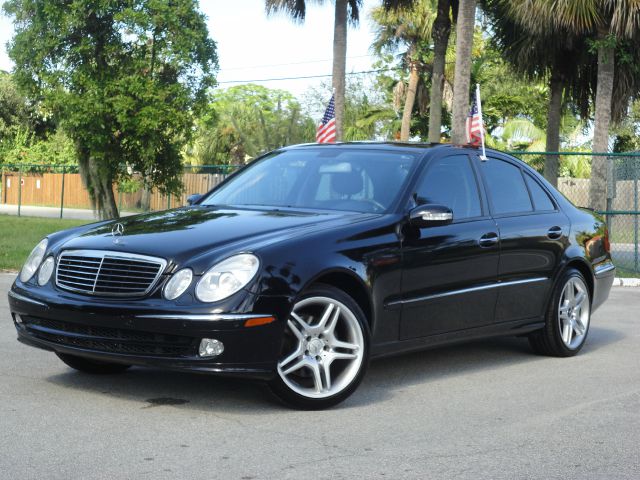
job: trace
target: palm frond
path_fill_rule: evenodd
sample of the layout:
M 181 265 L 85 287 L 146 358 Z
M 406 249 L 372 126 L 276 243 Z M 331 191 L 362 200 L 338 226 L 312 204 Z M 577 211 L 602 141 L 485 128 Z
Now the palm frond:
M 325 0 L 265 0 L 265 7 L 267 15 L 271 15 L 283 13 L 291 17 L 296 22 L 302 23 L 305 19 L 307 2 L 312 3 L 322 4 Z

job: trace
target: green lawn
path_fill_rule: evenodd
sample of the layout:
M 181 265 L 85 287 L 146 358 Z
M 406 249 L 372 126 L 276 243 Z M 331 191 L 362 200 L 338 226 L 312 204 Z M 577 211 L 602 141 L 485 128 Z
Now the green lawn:
M 31 217 L 20 217 L 0 214 L 0 270 L 18 270 L 26 259 L 30 252 L 41 239 L 50 233 L 88 223 L 88 221 L 63 219 Z

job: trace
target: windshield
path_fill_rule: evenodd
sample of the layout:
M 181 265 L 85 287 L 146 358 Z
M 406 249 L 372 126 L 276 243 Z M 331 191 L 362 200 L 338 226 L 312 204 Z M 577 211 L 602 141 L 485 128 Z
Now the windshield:
M 396 152 L 365 150 L 344 150 L 323 148 L 290 150 L 271 154 L 248 167 L 212 193 L 202 201 L 202 205 L 266 206 L 372 212 L 383 212 L 388 210 L 402 189 L 416 161 L 416 155 Z

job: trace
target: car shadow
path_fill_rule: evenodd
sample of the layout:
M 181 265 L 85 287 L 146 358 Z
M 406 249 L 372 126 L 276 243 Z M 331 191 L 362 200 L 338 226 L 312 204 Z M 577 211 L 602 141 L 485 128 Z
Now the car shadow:
M 135 402 L 141 410 L 163 407 L 194 409 L 211 412 L 249 413 L 287 411 L 272 395 L 264 383 L 246 380 L 189 373 L 134 367 L 124 374 L 114 375 L 88 375 L 68 369 L 63 373 L 50 376 L 46 379 L 57 386 Z M 412 385 L 434 382 L 451 377 L 502 368 L 525 362 L 545 361 L 546 357 L 533 355 L 526 338 L 502 337 L 427 350 L 373 361 L 362 384 L 353 396 L 336 408 L 344 409 L 355 408 L 385 401 Z M 616 342 L 625 336 L 621 332 L 600 327 L 592 327 L 587 344 L 582 353 L 587 354 Z

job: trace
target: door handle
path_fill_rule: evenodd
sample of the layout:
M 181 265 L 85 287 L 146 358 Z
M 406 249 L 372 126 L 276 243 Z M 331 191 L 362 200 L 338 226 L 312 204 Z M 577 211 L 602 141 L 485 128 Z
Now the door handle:
M 482 237 L 481 236 L 478 242 L 480 247 L 486 248 L 491 247 L 497 244 L 499 240 L 498 236 L 495 232 L 485 233 Z
M 557 239 L 561 237 L 562 235 L 562 228 L 558 226 L 554 226 L 549 229 L 547 234 L 548 238 L 553 239 Z

